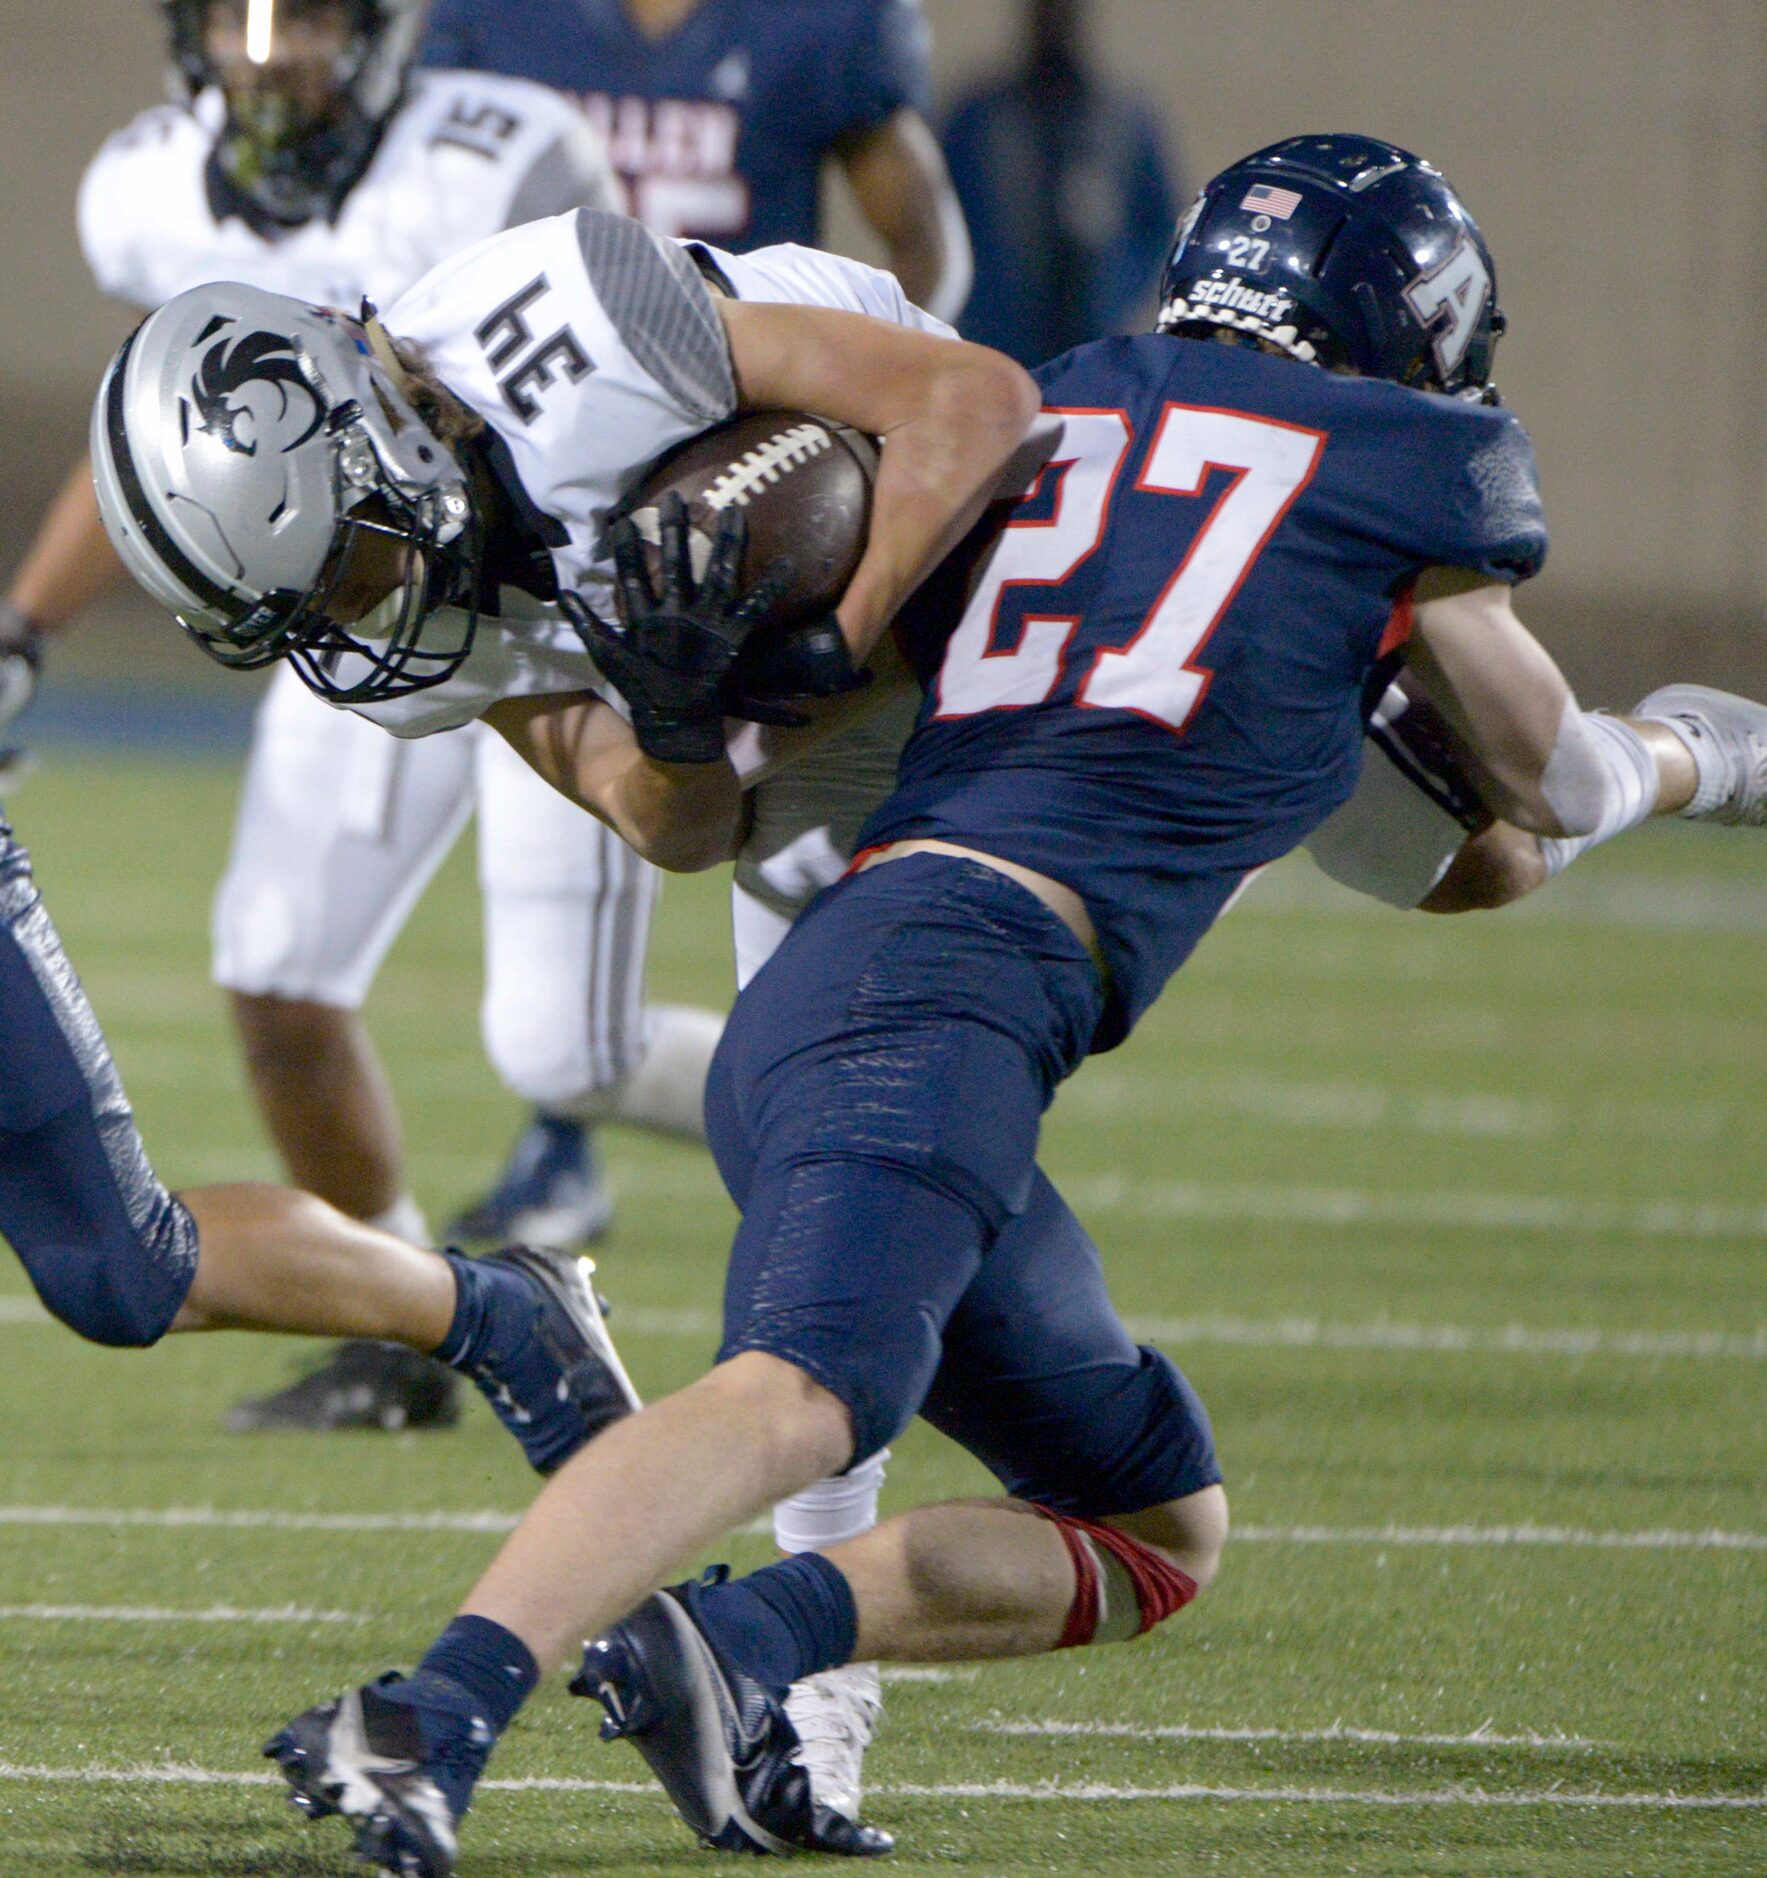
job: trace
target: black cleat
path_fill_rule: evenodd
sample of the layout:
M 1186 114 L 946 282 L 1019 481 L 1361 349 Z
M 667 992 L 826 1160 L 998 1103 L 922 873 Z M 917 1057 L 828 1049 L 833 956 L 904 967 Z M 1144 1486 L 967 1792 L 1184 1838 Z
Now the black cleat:
M 278 1762 L 290 1788 L 290 1803 L 311 1820 L 341 1814 L 355 1829 L 355 1850 L 387 1878 L 453 1878 L 457 1853 L 455 1818 L 426 1760 L 418 1714 L 411 1707 L 386 1701 L 377 1683 L 300 1714 L 264 1746 L 264 1755 Z
M 225 1427 L 235 1433 L 294 1431 L 326 1432 L 360 1429 L 384 1431 L 452 1427 L 459 1417 L 458 1380 L 448 1368 L 399 1344 L 363 1340 L 341 1343 L 311 1371 L 277 1393 L 238 1402 L 228 1411 Z
M 602 1304 L 591 1282 L 595 1267 L 591 1260 L 541 1248 L 517 1246 L 486 1255 L 479 1263 L 499 1265 L 523 1275 L 536 1295 L 531 1333 L 507 1361 L 481 1365 L 471 1374 L 478 1387 L 540 1474 L 550 1474 L 607 1426 L 642 1406 L 605 1324 Z
M 745 1853 L 789 1855 L 803 1851 L 866 1857 L 893 1851 L 893 1838 L 814 1802 L 807 1771 L 796 1762 L 799 1740 L 780 1700 L 720 1657 L 674 1591 L 655 1593 L 628 1618 L 585 1647 L 584 1667 L 571 1684 L 572 1693 L 596 1698 L 608 1712 L 600 1728 L 604 1740 L 631 1739 L 687 1823 L 710 1848 Z
M 566 1248 L 595 1243 L 607 1234 L 613 1216 L 613 1198 L 598 1163 L 592 1133 L 583 1122 L 537 1112 L 519 1137 L 494 1188 L 467 1206 L 447 1229 L 448 1240 L 473 1245 L 525 1242 Z

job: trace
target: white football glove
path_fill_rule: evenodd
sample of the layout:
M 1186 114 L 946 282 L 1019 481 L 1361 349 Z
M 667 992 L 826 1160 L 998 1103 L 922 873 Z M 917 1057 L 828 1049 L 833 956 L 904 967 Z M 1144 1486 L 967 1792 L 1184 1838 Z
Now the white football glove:
M 0 600 L 0 781 L 16 782 L 24 770 L 23 752 L 6 747 L 6 732 L 27 706 L 35 691 L 40 663 L 40 637 L 27 617 L 12 605 Z

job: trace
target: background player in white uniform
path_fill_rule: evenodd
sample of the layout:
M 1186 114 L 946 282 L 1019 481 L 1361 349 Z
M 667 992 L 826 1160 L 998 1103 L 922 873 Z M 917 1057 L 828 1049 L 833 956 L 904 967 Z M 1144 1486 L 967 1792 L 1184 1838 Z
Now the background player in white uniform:
M 711 1013 L 644 1005 L 642 968 L 659 877 L 603 826 L 540 785 L 500 740 L 473 730 L 404 749 L 323 708 L 284 670 L 261 707 L 228 870 L 214 906 L 215 979 L 231 993 L 259 1102 L 293 1179 L 351 1214 L 422 1242 L 427 1228 L 405 1186 L 397 1112 L 359 1011 L 384 954 L 477 803 L 487 966 L 482 1030 L 493 1066 L 541 1115 L 519 1148 L 518 1203 L 479 1211 L 475 1236 L 575 1243 L 605 1226 L 609 1200 L 582 1160 L 582 1119 L 614 1117 L 697 1137 L 704 1067 L 719 1026 Z M 257 45 L 243 0 L 173 0 L 166 9 L 188 104 L 150 109 L 102 147 L 81 187 L 79 234 L 99 286 L 144 311 L 201 282 L 235 278 L 335 306 L 390 300 L 444 257 L 492 232 L 579 205 L 611 206 L 617 192 L 600 138 L 573 103 L 542 86 L 489 74 L 410 70 L 425 10 L 420 0 L 279 0 Z M 289 1390 L 235 1410 L 234 1425 L 396 1425 L 452 1418 L 454 1378 L 398 1349 L 356 1345 Z M 60 630 L 120 570 L 96 520 L 88 463 L 79 464 L 12 591 L 12 628 L 19 637 Z

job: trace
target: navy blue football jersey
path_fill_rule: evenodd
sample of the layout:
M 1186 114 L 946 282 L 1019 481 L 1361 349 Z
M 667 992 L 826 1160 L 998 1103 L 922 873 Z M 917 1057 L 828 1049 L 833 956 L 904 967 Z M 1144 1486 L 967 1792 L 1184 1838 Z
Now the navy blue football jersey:
M 426 65 L 494 71 L 529 79 L 578 95 L 608 140 L 613 163 L 629 193 L 628 210 L 660 234 L 699 238 L 733 250 L 784 242 L 815 244 L 821 163 L 842 142 L 875 129 L 904 107 L 926 110 L 930 93 L 928 30 L 918 0 L 701 0 L 676 30 L 654 41 L 638 31 L 623 0 L 436 0 L 422 56 Z
M 1354 790 L 1362 750 L 1364 689 L 1378 658 L 1408 630 L 1410 590 L 1422 569 L 1442 564 L 1519 582 L 1543 564 L 1547 543 L 1530 443 L 1509 413 L 1211 342 L 1147 335 L 1086 345 L 1040 369 L 1046 415 L 1062 432 L 1048 464 L 1024 498 L 985 519 L 905 611 L 899 636 L 928 693 L 893 792 L 859 837 L 866 846 L 918 835 L 943 838 L 1018 861 L 1074 888 L 1089 905 L 1112 971 L 1113 1005 L 1096 1048 L 1121 1040 L 1250 871 L 1291 850 Z

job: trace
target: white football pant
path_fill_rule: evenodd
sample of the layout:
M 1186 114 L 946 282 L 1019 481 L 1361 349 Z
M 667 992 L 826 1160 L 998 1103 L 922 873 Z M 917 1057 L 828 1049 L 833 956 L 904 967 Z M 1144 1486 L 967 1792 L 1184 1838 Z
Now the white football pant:
M 486 969 L 481 1025 L 488 1058 L 511 1090 L 539 1107 L 700 1135 L 704 1071 L 721 1023 L 711 1013 L 645 1008 L 643 965 L 661 877 L 603 824 L 549 787 L 493 732 L 478 726 L 406 741 L 316 699 L 287 668 L 278 672 L 260 708 L 227 867 L 213 915 L 214 981 L 232 991 L 358 1009 L 391 944 L 476 805 L 479 817 L 479 876 L 483 892 Z

